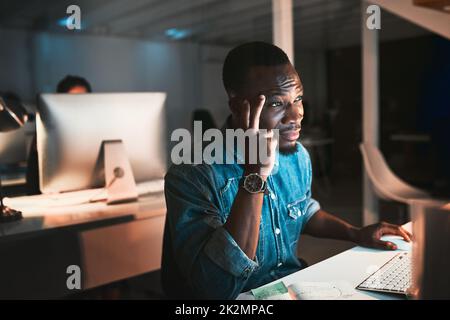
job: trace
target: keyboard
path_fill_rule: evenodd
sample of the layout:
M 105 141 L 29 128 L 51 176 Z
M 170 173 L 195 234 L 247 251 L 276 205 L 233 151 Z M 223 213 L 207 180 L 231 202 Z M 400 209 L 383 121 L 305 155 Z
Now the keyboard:
M 373 291 L 406 295 L 408 294 L 408 290 L 411 285 L 411 258 L 409 252 L 401 252 L 396 255 L 375 272 L 373 273 L 355 288 L 362 290 Z

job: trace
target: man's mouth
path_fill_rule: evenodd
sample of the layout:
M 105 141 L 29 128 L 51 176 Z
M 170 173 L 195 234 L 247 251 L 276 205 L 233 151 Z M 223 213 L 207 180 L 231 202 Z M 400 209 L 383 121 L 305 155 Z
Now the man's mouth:
M 301 128 L 302 127 L 296 127 L 298 128 L 288 130 L 280 131 L 280 136 L 285 140 L 292 142 L 298 140 L 300 134 Z

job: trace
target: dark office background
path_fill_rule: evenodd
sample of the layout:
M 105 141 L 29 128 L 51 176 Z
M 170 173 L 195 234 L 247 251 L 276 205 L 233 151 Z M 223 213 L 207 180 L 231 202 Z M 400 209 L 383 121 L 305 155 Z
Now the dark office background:
M 436 130 L 441 130 L 444 137 L 450 136 L 441 123 L 445 121 L 449 125 L 450 105 L 449 89 L 450 62 L 446 57 L 445 52 L 450 53 L 449 41 L 436 36 L 428 35 L 414 38 L 383 42 L 380 45 L 380 139 L 381 149 L 393 171 L 405 180 L 413 184 L 430 189 L 436 188 L 435 192 L 445 192 L 435 181 L 441 179 L 446 166 L 438 160 L 446 150 L 450 149 L 449 139 L 439 139 Z M 322 117 L 324 123 L 331 123 L 329 130 L 335 141 L 331 158 L 333 178 L 338 179 L 358 175 L 362 172 L 361 161 L 358 144 L 361 140 L 361 47 L 349 47 L 327 51 L 327 57 L 329 110 L 336 110 L 334 120 L 328 121 L 326 112 Z M 421 142 L 395 141 L 393 134 L 428 134 L 430 140 Z

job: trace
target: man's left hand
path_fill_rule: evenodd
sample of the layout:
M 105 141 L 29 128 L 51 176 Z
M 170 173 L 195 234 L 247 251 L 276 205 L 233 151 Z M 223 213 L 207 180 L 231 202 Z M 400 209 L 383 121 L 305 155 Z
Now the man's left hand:
M 356 231 L 356 237 L 355 242 L 359 245 L 378 249 L 389 250 L 396 250 L 397 246 L 393 243 L 388 241 L 382 241 L 381 237 L 385 235 L 397 235 L 403 237 L 404 241 L 410 242 L 413 236 L 406 230 L 400 226 L 383 222 L 379 223 L 375 224 L 364 227 Z

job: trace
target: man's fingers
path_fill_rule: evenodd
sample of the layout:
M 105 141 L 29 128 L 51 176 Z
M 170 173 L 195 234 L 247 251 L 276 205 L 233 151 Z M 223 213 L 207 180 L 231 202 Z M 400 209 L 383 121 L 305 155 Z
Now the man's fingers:
M 378 249 L 389 250 L 396 250 L 397 248 L 397 246 L 393 243 L 389 241 L 384 241 L 376 239 L 373 242 L 373 247 Z
M 408 242 L 412 241 L 411 240 L 411 236 L 410 233 L 401 227 L 400 227 L 393 225 L 388 225 L 384 227 L 383 226 L 382 234 L 385 235 L 391 234 L 394 235 L 398 235 L 402 237 Z
M 260 138 L 265 140 L 270 141 L 274 138 L 274 134 L 273 130 L 269 129 L 265 130 L 264 132 L 264 130 L 258 131 Z
M 250 102 L 249 104 L 248 100 L 244 100 L 242 104 L 242 112 L 240 118 L 240 127 L 244 130 L 248 129 L 249 128 L 250 114 Z
M 412 233 L 411 233 L 402 227 L 402 230 L 404 230 L 406 234 L 407 234 L 411 241 L 414 240 Z
M 266 148 L 265 152 L 260 152 L 260 156 L 262 156 L 265 158 L 266 162 L 270 160 L 270 159 L 275 153 L 276 147 L 278 142 L 276 138 L 273 130 L 270 129 L 258 131 L 259 143 L 259 145 L 260 150 L 262 145 Z
M 407 242 L 411 242 L 412 241 L 412 237 L 411 233 L 406 230 L 402 227 L 400 227 L 399 230 L 402 234 L 402 236 Z
M 260 95 L 258 98 L 258 104 L 255 109 L 254 107 L 251 111 L 251 116 L 249 126 L 250 128 L 259 129 L 259 125 L 261 112 L 265 103 L 266 98 L 265 97 L 264 95 Z

